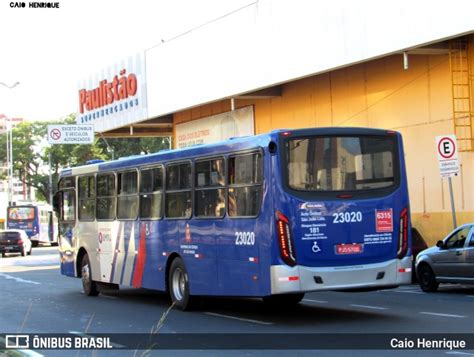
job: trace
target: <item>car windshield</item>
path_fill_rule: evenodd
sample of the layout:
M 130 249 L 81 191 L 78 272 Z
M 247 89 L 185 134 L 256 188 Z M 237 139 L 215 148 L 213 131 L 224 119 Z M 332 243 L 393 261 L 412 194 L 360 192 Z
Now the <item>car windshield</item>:
M 20 233 L 18 232 L 0 232 L 0 240 L 17 239 L 20 237 Z
M 288 165 L 288 181 L 290 188 L 303 191 L 334 191 L 357 190 L 369 190 L 390 187 L 396 183 L 395 152 L 396 143 L 393 137 L 355 136 L 330 136 L 326 137 L 318 136 L 316 137 L 296 138 L 288 141 L 286 146 Z

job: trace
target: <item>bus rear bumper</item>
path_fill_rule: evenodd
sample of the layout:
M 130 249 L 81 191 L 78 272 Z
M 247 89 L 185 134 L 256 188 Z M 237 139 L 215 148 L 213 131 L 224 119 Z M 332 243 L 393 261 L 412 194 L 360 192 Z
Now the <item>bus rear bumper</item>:
M 347 266 L 327 267 L 313 267 L 299 266 L 291 267 L 284 265 L 277 265 L 271 266 L 271 293 L 275 294 L 305 292 L 329 290 L 383 289 L 385 287 L 395 287 L 401 285 L 411 284 L 412 275 L 411 271 L 412 265 L 412 257 L 410 256 L 401 259 L 395 259 L 380 263 Z

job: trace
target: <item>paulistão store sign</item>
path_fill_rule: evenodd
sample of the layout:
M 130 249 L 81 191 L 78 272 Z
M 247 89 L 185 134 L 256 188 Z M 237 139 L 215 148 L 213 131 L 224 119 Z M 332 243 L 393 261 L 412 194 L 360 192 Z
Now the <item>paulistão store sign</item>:
M 146 77 L 145 70 L 145 58 L 143 53 L 140 53 L 118 62 L 92 75 L 87 79 L 80 82 L 78 86 L 78 109 L 76 117 L 77 124 L 93 124 L 96 131 L 101 132 L 124 126 L 142 120 L 147 117 Z
M 176 125 L 176 130 L 177 148 L 182 148 L 196 145 L 213 143 L 234 137 L 254 135 L 254 118 L 253 107 L 249 106 L 230 112 L 215 115 L 185 123 Z

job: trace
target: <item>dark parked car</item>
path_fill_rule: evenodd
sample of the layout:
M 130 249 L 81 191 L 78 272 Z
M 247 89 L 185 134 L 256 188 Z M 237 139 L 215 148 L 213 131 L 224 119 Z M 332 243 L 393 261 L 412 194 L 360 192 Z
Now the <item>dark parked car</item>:
M 469 223 L 458 227 L 442 240 L 438 241 L 436 246 L 427 249 L 419 253 L 416 262 L 416 267 L 417 275 L 421 289 L 426 292 L 431 292 L 436 291 L 440 283 L 463 283 L 474 284 L 474 223 Z
M 416 258 L 420 252 L 428 248 L 428 246 L 416 228 L 412 228 L 412 253 L 413 257 L 412 272 L 412 281 L 413 283 L 417 282 L 415 265 L 416 259 Z
M 9 230 L 0 231 L 0 251 L 3 257 L 5 257 L 6 253 L 21 253 L 22 256 L 31 255 L 32 249 L 32 243 L 24 230 L 11 229 Z

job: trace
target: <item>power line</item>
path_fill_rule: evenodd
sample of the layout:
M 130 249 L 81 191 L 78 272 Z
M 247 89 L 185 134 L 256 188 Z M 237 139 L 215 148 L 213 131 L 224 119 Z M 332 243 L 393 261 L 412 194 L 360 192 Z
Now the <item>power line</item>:
M 211 20 L 191 29 L 175 36 L 170 38 L 167 40 L 161 40 L 162 42 L 149 48 L 144 50 L 146 51 L 150 50 L 159 46 L 166 42 L 170 42 L 197 30 L 212 23 L 216 22 L 222 19 L 240 11 L 254 5 L 258 3 L 258 0 L 243 6 L 237 9 Z

